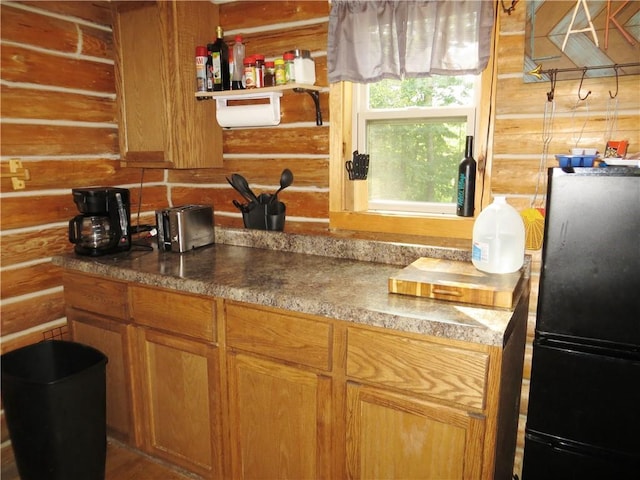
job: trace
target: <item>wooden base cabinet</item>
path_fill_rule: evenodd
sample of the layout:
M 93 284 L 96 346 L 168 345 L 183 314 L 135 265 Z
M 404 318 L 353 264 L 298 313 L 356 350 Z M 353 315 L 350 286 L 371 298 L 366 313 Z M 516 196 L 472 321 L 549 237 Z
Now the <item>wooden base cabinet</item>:
M 233 302 L 225 302 L 225 332 L 227 349 L 228 403 L 232 479 L 289 478 L 293 479 L 334 478 L 331 474 L 332 449 L 331 443 L 332 383 L 330 374 L 331 364 L 332 327 L 329 322 L 310 317 L 272 309 L 250 306 Z
M 232 465 L 232 477 L 237 479 L 282 478 L 300 479 L 329 478 L 328 471 L 330 459 L 330 452 L 326 445 L 329 433 L 327 415 L 331 400 L 331 379 L 305 370 L 241 354 L 233 354 L 228 358 L 229 388 L 230 445 Z
M 222 478 L 221 395 L 219 353 L 216 343 L 216 305 L 213 299 L 142 286 L 134 285 L 130 287 L 130 310 L 136 329 L 136 364 L 134 368 L 139 392 L 136 406 L 143 414 L 143 447 L 147 452 L 208 478 Z
M 65 297 L 73 338 L 101 349 L 109 358 L 107 374 L 109 431 L 133 445 L 207 479 L 312 478 L 342 479 L 423 478 L 509 480 L 512 475 L 526 330 L 528 289 L 518 303 L 504 347 L 464 342 L 353 324 L 326 318 L 85 275 L 65 273 Z
M 132 396 L 130 372 L 130 357 L 129 346 L 131 342 L 133 326 L 110 319 L 68 307 L 67 312 L 67 318 L 72 338 L 76 341 L 94 347 L 107 356 L 108 360 L 106 367 L 106 419 L 108 434 L 121 441 L 134 445 L 138 443 L 136 439 L 132 405 Z
M 347 389 L 346 429 L 348 478 L 359 479 L 481 479 L 481 463 L 484 432 L 484 420 L 481 416 L 471 414 L 465 411 L 349 382 Z
M 219 378 L 219 365 L 217 348 L 146 328 L 136 329 L 141 391 L 138 407 L 144 414 L 144 449 L 149 453 L 208 478 L 222 478 L 218 461 L 220 457 Z
M 133 326 L 128 322 L 127 283 L 107 280 L 101 277 L 65 273 L 63 277 L 67 319 L 72 340 L 94 347 L 108 357 L 106 368 L 106 419 L 108 434 L 119 440 L 135 446 L 139 444 L 139 435 L 136 429 L 136 420 L 134 415 L 131 364 Z

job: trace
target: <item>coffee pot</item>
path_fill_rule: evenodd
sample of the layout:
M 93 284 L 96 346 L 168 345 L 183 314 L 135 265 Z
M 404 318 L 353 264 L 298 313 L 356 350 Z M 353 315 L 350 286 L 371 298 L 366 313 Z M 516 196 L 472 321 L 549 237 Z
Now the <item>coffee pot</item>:
M 130 206 L 130 195 L 128 189 L 107 187 L 72 188 L 73 201 L 81 213 L 69 221 L 69 241 L 75 245 L 75 252 L 81 255 L 97 256 L 124 251 L 128 251 L 131 247 Z

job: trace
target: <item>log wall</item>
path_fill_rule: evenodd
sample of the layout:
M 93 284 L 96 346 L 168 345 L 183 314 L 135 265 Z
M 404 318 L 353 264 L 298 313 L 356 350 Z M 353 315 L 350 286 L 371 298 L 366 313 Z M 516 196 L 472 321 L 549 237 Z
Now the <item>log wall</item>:
M 283 167 L 293 170 L 295 183 L 279 195 L 287 205 L 286 232 L 328 234 L 329 142 L 330 115 L 326 69 L 326 45 L 329 5 L 323 1 L 261 1 L 220 2 L 220 20 L 230 45 L 236 33 L 244 34 L 247 53 L 263 53 L 268 59 L 292 48 L 309 49 L 315 61 L 324 126 L 316 127 L 314 103 L 308 94 L 286 94 L 282 99 L 282 122 L 278 127 L 223 130 L 224 166 L 220 169 L 162 171 L 120 167 L 113 78 L 113 49 L 108 2 L 3 2 L 1 6 L 1 172 L 9 172 L 9 159 L 19 159 L 32 175 L 24 190 L 12 190 L 10 179 L 2 178 L 0 232 L 1 250 L 1 352 L 5 352 L 52 335 L 66 335 L 60 270 L 50 263 L 50 256 L 72 250 L 67 240 L 67 221 L 77 213 L 70 196 L 70 188 L 93 185 L 130 187 L 134 201 L 141 197 L 140 222 L 149 223 L 156 208 L 187 203 L 213 203 L 216 225 L 241 227 L 241 217 L 230 201 L 239 197 L 224 178 L 235 172 L 243 174 L 257 193 L 275 191 Z M 492 193 L 506 195 L 510 203 L 520 209 L 528 207 L 536 189 L 542 144 L 542 120 L 548 85 L 522 82 L 526 1 L 521 1 L 511 15 L 499 12 L 498 60 L 491 182 Z M 616 86 L 612 78 L 589 80 L 590 104 L 577 103 L 578 82 L 559 79 L 556 88 L 556 116 L 550 154 L 565 152 L 574 144 L 577 124 L 582 131 L 582 144 L 603 147 L 608 91 Z M 638 151 L 640 117 L 639 76 L 620 77 L 618 137 L 630 140 L 630 152 Z M 516 468 L 520 471 L 541 252 L 529 251 L 535 261 Z M 8 437 L 2 421 L 3 461 L 9 457 L 5 453 Z M 555 160 L 551 154 L 546 166 L 554 166 Z M 545 192 L 544 178 L 539 191 Z
M 278 189 L 281 171 L 288 167 L 294 174 L 294 184 L 280 193 L 279 197 L 287 206 L 286 232 L 324 234 L 328 233 L 329 143 L 329 98 L 326 68 L 326 47 L 329 7 L 326 1 L 285 1 L 281 2 L 241 1 L 220 4 L 220 22 L 224 29 L 226 42 L 232 47 L 236 34 L 242 34 L 247 55 L 262 53 L 268 59 L 278 56 L 291 49 L 305 49 L 310 51 L 316 65 L 316 84 L 321 87 L 320 98 L 323 125 L 317 127 L 314 102 L 310 95 L 303 93 L 286 93 L 281 100 L 281 124 L 273 127 L 223 129 L 223 169 L 169 171 L 167 182 L 170 188 L 172 201 L 176 204 L 199 201 L 212 202 L 215 208 L 216 224 L 242 228 L 242 220 L 238 211 L 232 204 L 232 199 L 243 201 L 239 194 L 230 189 L 225 177 L 235 172 L 245 176 L 256 193 L 271 193 Z

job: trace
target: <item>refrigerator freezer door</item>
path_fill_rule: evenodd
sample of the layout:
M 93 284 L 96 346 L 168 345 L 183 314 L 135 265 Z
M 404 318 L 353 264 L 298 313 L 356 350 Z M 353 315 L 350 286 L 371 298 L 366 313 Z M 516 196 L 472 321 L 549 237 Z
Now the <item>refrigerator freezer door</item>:
M 618 348 L 640 351 L 640 169 L 622 168 L 576 169 L 571 173 L 556 168 L 550 169 L 545 229 L 545 241 L 542 254 L 543 266 L 541 273 L 536 329 L 537 333 L 551 336 L 576 338 L 586 343 L 594 342 L 603 345 L 618 344 Z
M 634 478 L 640 468 L 640 460 L 599 451 L 585 449 L 567 442 L 559 442 L 552 438 L 528 434 L 525 438 L 525 452 L 522 475 L 522 480 L 581 480 L 592 479 L 597 480 Z
M 640 435 L 637 428 L 640 423 L 640 355 L 633 359 L 594 354 L 580 349 L 580 345 L 563 345 L 564 348 L 556 348 L 538 339 L 534 343 L 534 347 L 527 419 L 527 433 L 536 433 L 633 456 L 640 462 Z

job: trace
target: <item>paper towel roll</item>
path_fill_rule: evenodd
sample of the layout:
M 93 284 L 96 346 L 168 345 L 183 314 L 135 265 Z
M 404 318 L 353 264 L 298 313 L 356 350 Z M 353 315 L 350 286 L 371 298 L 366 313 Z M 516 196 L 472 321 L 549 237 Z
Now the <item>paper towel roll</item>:
M 216 99 L 216 104 L 217 110 L 216 115 L 218 124 L 222 127 L 226 128 L 237 127 L 248 127 L 269 126 L 278 125 L 280 122 L 280 100 L 279 96 L 267 96 L 271 99 L 269 104 L 237 105 L 231 106 L 227 105 L 227 98 Z

